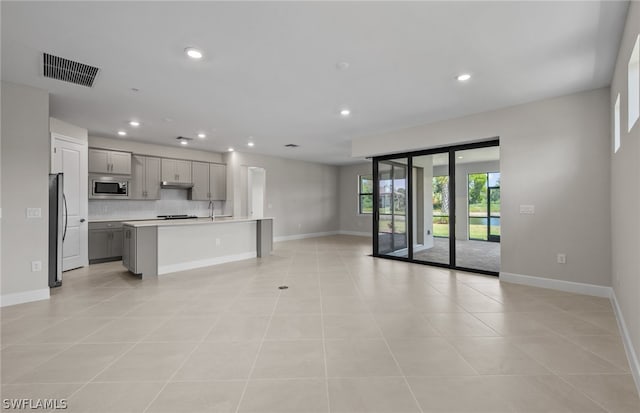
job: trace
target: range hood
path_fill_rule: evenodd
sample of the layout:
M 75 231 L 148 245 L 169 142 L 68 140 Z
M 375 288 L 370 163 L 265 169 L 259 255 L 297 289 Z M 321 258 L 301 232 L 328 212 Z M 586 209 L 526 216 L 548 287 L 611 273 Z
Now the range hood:
M 193 183 L 177 182 L 165 181 L 161 181 L 161 188 L 166 189 L 190 189 L 194 186 Z

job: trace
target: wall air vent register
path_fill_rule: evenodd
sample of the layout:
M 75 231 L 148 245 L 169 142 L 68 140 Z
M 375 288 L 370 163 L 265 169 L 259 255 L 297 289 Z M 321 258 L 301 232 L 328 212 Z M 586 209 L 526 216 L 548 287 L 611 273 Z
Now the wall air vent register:
M 43 53 L 43 73 L 45 77 L 72 83 L 88 87 L 92 87 L 95 79 L 99 71 L 99 68 L 46 53 Z

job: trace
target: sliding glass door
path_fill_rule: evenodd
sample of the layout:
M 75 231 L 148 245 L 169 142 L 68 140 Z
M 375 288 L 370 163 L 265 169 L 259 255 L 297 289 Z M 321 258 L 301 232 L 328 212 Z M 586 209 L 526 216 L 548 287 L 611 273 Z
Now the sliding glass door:
M 489 142 L 436 149 L 374 158 L 374 255 L 384 257 L 498 275 L 500 259 L 500 181 L 498 140 Z
M 457 217 L 456 221 L 455 264 L 457 268 L 498 273 L 500 269 L 500 167 L 499 163 L 500 155 L 498 146 L 489 146 L 455 151 L 456 195 L 457 202 L 456 211 Z
M 377 201 L 378 254 L 399 257 L 408 257 L 407 205 L 407 173 L 408 169 L 407 158 L 399 158 L 379 162 L 377 170 L 377 184 L 378 192 Z
M 450 216 L 451 207 L 449 187 L 449 164 L 448 153 L 416 156 L 412 158 L 412 167 L 413 171 L 412 180 L 413 206 L 412 210 L 413 224 L 413 258 L 417 261 L 450 265 Z

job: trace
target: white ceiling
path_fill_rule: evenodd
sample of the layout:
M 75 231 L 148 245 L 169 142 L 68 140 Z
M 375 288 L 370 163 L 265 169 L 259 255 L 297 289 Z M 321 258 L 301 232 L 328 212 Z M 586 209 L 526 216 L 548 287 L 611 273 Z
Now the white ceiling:
M 354 137 L 440 120 L 609 85 L 627 8 L 627 2 L 271 2 L 43 2 L 2 2 L 2 79 L 43 88 L 51 92 L 51 116 L 85 127 L 94 135 L 115 137 L 118 129 L 127 129 L 129 139 L 175 146 L 177 135 L 193 137 L 204 130 L 209 137 L 192 142 L 193 149 L 222 151 L 231 145 L 240 150 L 334 164 L 350 163 L 350 141 Z M 42 77 L 40 53 L 47 52 L 101 68 L 93 89 Z M 189 61 L 183 53 L 186 46 L 200 47 L 206 55 L 202 61 Z M 352 109 L 352 117 L 343 120 L 337 112 L 345 105 Z M 454 77 L 467 71 L 474 77 L 463 85 Z M 126 124 L 133 117 L 143 124 L 135 130 Z M 349 70 L 337 70 L 337 62 L 350 62 Z M 249 136 L 254 136 L 255 148 L 245 147 Z M 294 150 L 282 147 L 288 142 L 301 145 Z

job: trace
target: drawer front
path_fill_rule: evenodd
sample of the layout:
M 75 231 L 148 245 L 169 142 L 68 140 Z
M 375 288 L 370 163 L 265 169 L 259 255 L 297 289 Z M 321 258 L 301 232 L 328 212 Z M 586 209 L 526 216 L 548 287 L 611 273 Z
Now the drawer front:
M 106 222 L 89 222 L 89 225 L 88 229 L 90 230 L 107 229 L 121 229 L 123 226 L 123 221 L 108 221 Z

